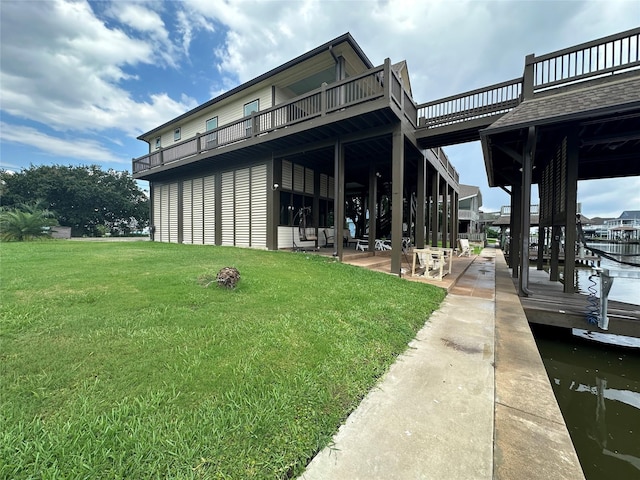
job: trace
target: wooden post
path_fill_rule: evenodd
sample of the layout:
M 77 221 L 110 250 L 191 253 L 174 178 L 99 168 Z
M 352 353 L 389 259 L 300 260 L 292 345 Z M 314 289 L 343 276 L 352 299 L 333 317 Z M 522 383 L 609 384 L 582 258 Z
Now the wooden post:
M 446 178 L 442 177 L 442 189 L 441 189 L 443 198 L 442 217 L 442 247 L 447 247 L 449 231 L 449 186 Z
M 334 168 L 335 172 L 334 193 L 334 247 L 337 258 L 342 262 L 343 256 L 343 245 L 342 241 L 338 241 L 342 234 L 342 230 L 345 220 L 345 192 L 344 188 L 345 178 L 345 168 L 344 147 L 341 142 L 337 140 L 334 147 Z
M 453 190 L 453 207 L 452 214 L 453 212 L 452 225 L 452 243 L 451 248 L 457 248 L 458 244 L 457 239 L 458 241 L 459 229 L 459 212 L 458 208 L 459 200 L 459 193 Z M 483 244 L 484 247 L 484 241 Z
M 440 229 L 439 222 L 439 217 L 440 177 L 439 173 L 436 169 L 432 177 L 432 197 L 431 226 L 432 235 L 431 236 L 431 246 L 438 247 L 438 234 Z
M 519 274 L 520 257 L 521 225 L 521 208 L 522 196 L 521 191 L 522 189 L 520 184 L 512 185 L 510 227 L 511 241 L 509 255 L 510 263 L 513 278 L 518 278 Z
M 564 269 L 564 293 L 575 293 L 574 277 L 575 273 L 576 247 L 577 234 L 576 229 L 577 201 L 577 188 L 579 156 L 579 142 L 577 128 L 572 128 L 567 137 L 567 164 L 566 187 L 566 205 L 565 209 L 566 213 L 565 242 Z
M 426 179 L 425 175 L 426 169 L 426 160 L 423 156 L 418 162 L 417 175 L 417 197 L 416 214 L 415 237 L 415 245 L 419 248 L 424 248 L 425 242 L 425 214 L 426 192 Z
M 559 281 L 559 250 L 561 231 L 561 227 L 556 225 L 552 226 L 551 248 L 550 271 L 550 281 Z
M 538 232 L 538 239 L 537 256 L 538 254 L 536 265 L 536 270 L 543 270 L 544 266 L 544 247 L 546 243 L 546 227 L 540 227 L 539 225 Z
M 402 131 L 402 127 L 399 122 L 395 127 L 392 134 L 392 196 L 391 200 L 392 204 L 392 227 L 391 231 L 392 241 L 391 273 L 401 275 L 402 244 L 403 202 L 404 170 L 404 135 Z
M 280 219 L 280 197 L 282 182 L 282 160 L 270 158 L 267 162 L 267 226 L 266 245 L 268 250 L 278 250 L 277 239 L 277 232 Z M 278 188 L 274 188 L 274 184 L 278 184 Z
M 522 92 L 523 100 L 529 100 L 533 98 L 534 94 L 534 82 L 535 72 L 534 68 L 535 62 L 535 54 L 528 54 L 525 59 L 525 66 L 523 76 L 523 81 Z
M 368 207 L 369 213 L 368 217 L 369 225 L 369 248 L 371 248 L 371 239 L 375 240 L 377 236 L 377 222 L 378 214 L 376 206 L 377 202 L 377 182 L 376 167 L 374 163 L 370 164 L 369 177 L 369 184 Z
M 520 220 L 521 230 L 520 268 L 519 285 L 519 294 L 525 296 L 531 295 L 528 289 L 529 271 L 529 244 L 531 208 L 531 186 L 532 178 L 533 150 L 535 146 L 536 135 L 536 131 L 535 127 L 529 127 L 527 141 L 525 145 L 523 154 L 521 184 L 522 182 L 521 195 L 521 216 Z

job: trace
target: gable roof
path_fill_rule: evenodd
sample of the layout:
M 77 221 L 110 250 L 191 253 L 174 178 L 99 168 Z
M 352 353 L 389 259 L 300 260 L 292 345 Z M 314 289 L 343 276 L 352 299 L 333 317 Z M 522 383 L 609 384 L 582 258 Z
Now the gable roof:
M 617 218 L 620 219 L 640 219 L 640 210 L 626 210 L 628 211 L 623 211 L 621 215 Z
M 483 206 L 482 205 L 482 197 L 480 189 L 478 186 L 475 186 L 459 184 L 459 197 L 458 201 L 473 197 L 473 196 L 477 196 L 479 200 L 479 207 Z
M 348 31 L 347 33 L 340 36 L 301 55 L 257 77 L 234 88 L 192 109 L 137 137 L 137 139 L 144 141 L 144 137 L 149 136 L 164 129 L 168 126 L 190 116 L 215 104 L 239 92 L 257 84 L 276 74 L 280 73 L 317 55 L 331 50 L 342 43 L 347 43 L 367 67 L 369 69 L 375 67 Z

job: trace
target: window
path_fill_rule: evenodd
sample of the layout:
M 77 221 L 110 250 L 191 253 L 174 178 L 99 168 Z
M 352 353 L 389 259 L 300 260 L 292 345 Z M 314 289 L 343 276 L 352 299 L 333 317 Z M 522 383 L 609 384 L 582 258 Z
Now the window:
M 206 131 L 209 131 L 214 129 L 218 127 L 218 117 L 216 116 L 206 121 Z
M 174 129 L 174 141 L 179 141 L 181 138 L 181 127 L 176 127 L 178 128 Z
M 244 116 L 250 116 L 254 112 L 259 112 L 259 100 L 257 99 L 244 105 Z M 252 134 L 252 129 L 251 120 L 247 120 L 245 124 L 246 131 L 246 135 L 249 136 Z
M 218 131 L 209 133 L 205 136 L 205 147 L 207 149 L 216 147 L 218 143 Z M 206 131 L 215 130 L 218 126 L 218 117 L 216 116 L 206 121 Z
M 161 137 L 157 137 L 155 140 L 155 149 L 160 149 L 161 147 Z

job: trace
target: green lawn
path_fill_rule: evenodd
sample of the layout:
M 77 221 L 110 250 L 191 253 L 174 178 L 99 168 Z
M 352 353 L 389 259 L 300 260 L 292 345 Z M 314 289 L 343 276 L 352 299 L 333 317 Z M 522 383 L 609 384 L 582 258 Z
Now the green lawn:
M 108 242 L 42 241 L 0 244 L 1 321 L 0 478 L 135 478 L 290 478 L 299 475 L 315 453 L 329 442 L 334 432 L 413 337 L 445 295 L 443 289 L 334 262 L 329 258 L 306 254 L 143 242 Z M 224 266 L 238 267 L 242 278 L 236 291 L 202 286 L 202 276 L 213 275 Z

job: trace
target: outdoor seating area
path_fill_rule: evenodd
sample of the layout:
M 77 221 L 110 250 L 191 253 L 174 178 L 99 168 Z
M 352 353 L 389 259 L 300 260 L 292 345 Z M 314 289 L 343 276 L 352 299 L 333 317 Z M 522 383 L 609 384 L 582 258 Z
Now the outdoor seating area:
M 452 271 L 452 262 L 454 249 L 438 247 L 429 247 L 427 248 L 414 248 L 412 251 L 412 268 L 411 275 L 416 277 L 420 275 L 433 278 L 440 280 L 446 275 L 450 275 Z
M 374 246 L 375 250 L 380 251 L 389 251 L 392 249 L 391 245 L 391 241 L 388 239 L 375 239 Z M 369 246 L 369 238 L 365 236 L 362 238 L 355 239 L 355 249 L 363 252 L 368 250 Z

